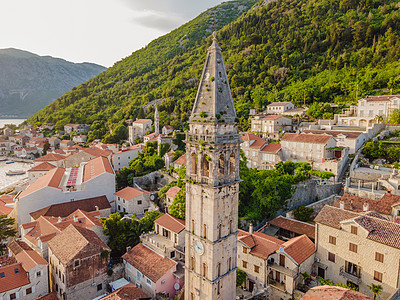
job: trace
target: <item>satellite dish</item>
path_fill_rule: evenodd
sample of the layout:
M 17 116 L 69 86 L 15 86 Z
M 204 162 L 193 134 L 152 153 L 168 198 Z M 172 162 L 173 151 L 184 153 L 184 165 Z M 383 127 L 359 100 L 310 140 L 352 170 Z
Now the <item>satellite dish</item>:
M 279 252 L 284 252 L 284 248 L 282 247 L 280 247 L 279 250 Z
M 175 283 L 174 285 L 174 289 L 177 291 L 178 291 L 180 287 L 179 283 Z
M 153 200 L 155 199 L 155 197 L 153 193 L 151 196 L 150 194 L 150 199 Z

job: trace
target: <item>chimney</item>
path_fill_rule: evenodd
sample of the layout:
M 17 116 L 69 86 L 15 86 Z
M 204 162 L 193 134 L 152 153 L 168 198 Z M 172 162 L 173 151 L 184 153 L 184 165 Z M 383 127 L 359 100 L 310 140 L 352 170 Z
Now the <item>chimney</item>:
M 131 249 L 133 247 L 129 246 L 127 247 L 126 248 L 126 252 L 128 253 Z
M 343 209 L 344 210 L 345 205 L 344 201 L 340 201 L 340 209 Z
M 62 218 L 60 217 L 58 217 L 58 223 L 62 222 Z
M 96 204 L 95 209 L 97 211 L 99 211 L 99 208 Z
M 350 210 L 353 210 L 354 208 L 353 204 L 353 200 L 351 200 L 350 203 Z
M 369 211 L 369 203 L 368 202 L 364 202 L 363 207 L 363 211 Z
M 252 234 L 253 234 L 253 225 L 254 224 L 250 223 L 249 228 L 249 233 Z
M 78 222 L 78 218 L 74 215 L 73 216 L 74 222 Z

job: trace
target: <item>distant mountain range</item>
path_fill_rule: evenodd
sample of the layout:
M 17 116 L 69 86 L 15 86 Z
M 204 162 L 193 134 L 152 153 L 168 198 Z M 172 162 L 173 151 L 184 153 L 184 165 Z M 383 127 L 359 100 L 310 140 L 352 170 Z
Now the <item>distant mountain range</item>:
M 7 49 L 0 49 L 0 117 L 28 117 L 52 102 L 59 97 L 73 88 L 105 71 L 105 67 L 96 64 L 88 63 L 73 63 L 62 59 L 49 56 L 40 56 L 26 51 L 11 48 Z

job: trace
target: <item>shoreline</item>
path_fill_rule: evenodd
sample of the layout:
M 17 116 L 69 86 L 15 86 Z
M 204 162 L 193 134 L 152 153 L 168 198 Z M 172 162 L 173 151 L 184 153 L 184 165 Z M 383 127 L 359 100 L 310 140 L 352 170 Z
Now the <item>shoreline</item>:
M 3 188 L 0 188 L 0 193 L 10 194 L 8 193 L 15 191 L 16 187 L 18 187 L 23 186 L 28 183 L 28 177 L 21 179 L 18 181 L 7 186 Z

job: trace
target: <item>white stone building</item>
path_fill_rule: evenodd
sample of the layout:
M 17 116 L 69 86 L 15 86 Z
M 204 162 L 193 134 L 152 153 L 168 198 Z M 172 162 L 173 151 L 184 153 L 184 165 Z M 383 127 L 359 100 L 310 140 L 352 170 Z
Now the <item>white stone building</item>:
M 267 106 L 267 113 L 270 114 L 281 114 L 288 110 L 294 109 L 295 107 L 295 105 L 293 103 L 289 102 L 274 102 L 268 105 Z
M 113 167 L 115 171 L 119 171 L 124 167 L 129 167 L 129 162 L 133 159 L 137 157 L 140 152 L 145 148 L 145 144 L 138 144 L 133 146 L 125 147 L 121 148 L 120 151 L 117 152 L 112 155 L 112 159 L 111 159 Z
M 256 115 L 251 120 L 251 131 L 254 132 L 263 134 L 263 136 L 268 137 L 275 139 L 279 139 L 281 134 L 287 131 L 292 130 L 292 119 L 279 115 L 270 115 L 264 116 Z
M 91 125 L 85 124 L 66 124 L 64 127 L 64 132 L 68 134 L 72 132 L 81 133 L 89 130 L 89 129 Z
M 135 213 L 139 217 L 143 216 L 145 212 L 151 210 L 155 210 L 156 208 L 152 201 L 156 197 L 151 193 L 141 189 L 131 187 L 127 187 L 115 193 L 114 192 L 115 198 L 115 210 L 118 212 L 122 212 L 126 213 L 130 215 Z
M 151 130 L 152 123 L 152 119 L 139 119 L 135 121 L 133 121 L 131 126 L 128 126 L 129 136 L 129 141 L 133 146 L 135 143 L 135 141 L 137 137 L 143 138 L 146 134 L 147 132 Z

